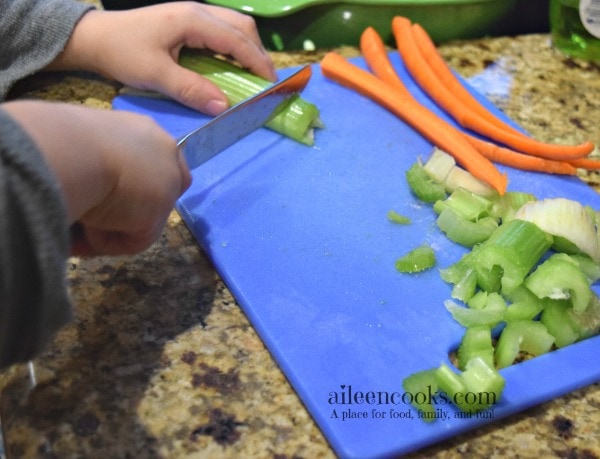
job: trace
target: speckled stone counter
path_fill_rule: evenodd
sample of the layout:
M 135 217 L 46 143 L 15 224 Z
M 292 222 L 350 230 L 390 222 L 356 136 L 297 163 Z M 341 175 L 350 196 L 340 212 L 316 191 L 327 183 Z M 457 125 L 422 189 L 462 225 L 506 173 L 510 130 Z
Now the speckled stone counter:
M 327 458 L 335 455 L 214 269 L 176 213 L 172 214 L 162 238 L 145 253 L 129 258 L 70 259 L 68 276 L 75 306 L 75 320 L 59 334 L 49 350 L 30 366 L 15 367 L 1 374 L 0 412 L 8 457 L 107 458 L 205 458 L 219 457 Z M 441 47 L 445 59 L 495 103 L 536 137 L 545 141 L 574 142 L 588 139 L 600 144 L 600 66 L 566 59 L 552 50 L 546 34 L 449 43 Z M 422 451 L 412 457 L 522 457 L 600 457 L 600 386 L 596 384 Z M 89 75 L 45 75 L 22 84 L 15 95 L 69 101 L 108 109 L 120 86 Z M 273 54 L 279 67 L 317 61 L 322 53 Z M 593 186 L 600 183 L 595 173 L 585 177 Z M 356 55 L 356 49 L 342 49 L 345 55 Z

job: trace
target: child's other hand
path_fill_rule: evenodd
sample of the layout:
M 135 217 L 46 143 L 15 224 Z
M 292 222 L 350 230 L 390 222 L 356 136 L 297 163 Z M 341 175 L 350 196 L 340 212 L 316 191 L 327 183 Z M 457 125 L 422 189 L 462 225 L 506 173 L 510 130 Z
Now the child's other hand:
M 137 9 L 121 11 L 91 11 L 84 15 L 76 27 L 62 54 L 55 61 L 49 69 L 78 69 L 89 70 L 108 76 L 133 87 L 158 91 L 186 105 L 214 116 L 227 108 L 227 101 L 220 89 L 203 77 L 178 65 L 178 56 L 182 47 L 205 49 L 232 57 L 244 67 L 256 74 L 270 80 L 276 80 L 276 73 L 270 58 L 263 48 L 253 18 L 229 9 L 192 2 L 170 2 Z

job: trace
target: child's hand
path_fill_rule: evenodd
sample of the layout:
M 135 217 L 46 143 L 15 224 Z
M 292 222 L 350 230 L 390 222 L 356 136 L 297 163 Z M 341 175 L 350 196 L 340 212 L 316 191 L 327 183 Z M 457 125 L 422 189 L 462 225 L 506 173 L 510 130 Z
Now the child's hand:
M 159 237 L 176 200 L 190 184 L 190 175 L 175 141 L 149 118 L 130 113 L 88 108 L 69 104 L 24 101 L 6 103 L 2 106 L 28 133 L 39 147 L 57 177 L 65 197 L 70 223 L 77 223 L 80 237 L 74 243 L 72 252 L 76 255 L 130 254 L 146 249 Z
M 76 27 L 62 54 L 51 64 L 50 69 L 77 69 L 88 70 L 108 76 L 133 87 L 158 91 L 184 104 L 214 116 L 227 108 L 227 102 L 223 93 L 212 83 L 195 73 L 185 69 L 177 64 L 179 53 L 182 47 L 202 48 L 233 57 L 245 68 L 269 80 L 276 80 L 276 74 L 270 58 L 262 46 L 254 21 L 251 17 L 229 9 L 192 2 L 171 2 L 137 9 L 122 11 L 91 11 L 84 15 Z

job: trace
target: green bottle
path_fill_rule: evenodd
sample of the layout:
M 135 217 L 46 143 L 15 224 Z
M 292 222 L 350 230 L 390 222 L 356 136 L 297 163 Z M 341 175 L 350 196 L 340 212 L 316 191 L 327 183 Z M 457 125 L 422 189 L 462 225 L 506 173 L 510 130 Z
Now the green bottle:
M 550 0 L 550 24 L 552 40 L 554 46 L 568 56 L 580 58 L 593 61 L 600 62 L 600 0 Z

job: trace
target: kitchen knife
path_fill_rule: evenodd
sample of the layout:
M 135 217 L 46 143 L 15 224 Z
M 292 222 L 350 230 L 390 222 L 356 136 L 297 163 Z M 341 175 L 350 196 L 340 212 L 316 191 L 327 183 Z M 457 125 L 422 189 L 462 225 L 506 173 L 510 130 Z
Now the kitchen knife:
M 265 124 L 287 106 L 293 96 L 299 93 L 307 84 L 312 74 L 310 66 L 306 65 L 288 77 L 272 85 L 253 96 L 231 107 L 202 126 L 182 137 L 178 142 L 190 170 L 196 168 L 228 147 Z

